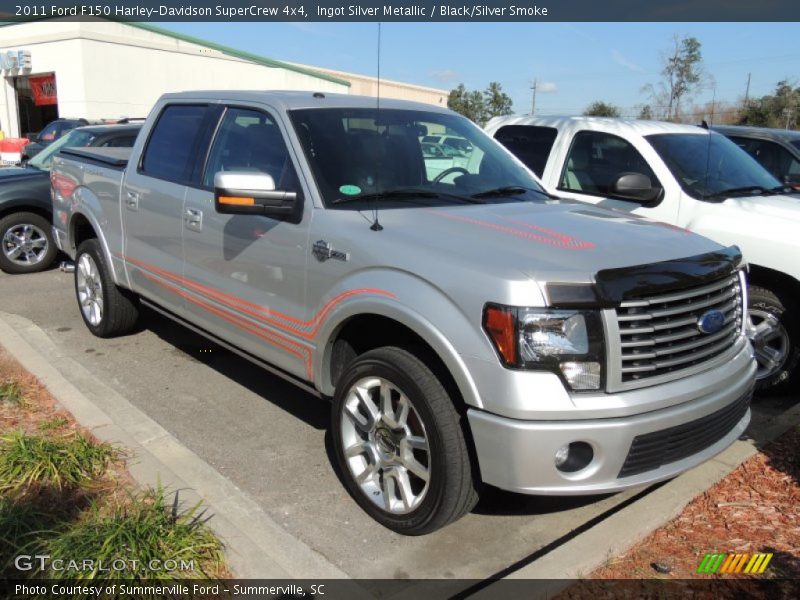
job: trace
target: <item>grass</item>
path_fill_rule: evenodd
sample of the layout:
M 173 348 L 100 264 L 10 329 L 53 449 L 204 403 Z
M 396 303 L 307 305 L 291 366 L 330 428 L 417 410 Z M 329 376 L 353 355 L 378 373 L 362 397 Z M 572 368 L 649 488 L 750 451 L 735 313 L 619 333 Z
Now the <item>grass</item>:
M 206 526 L 205 511 L 200 511 L 200 504 L 180 511 L 177 492 L 172 503 L 167 501 L 164 490 L 159 486 L 132 498 L 129 502 L 110 510 L 96 505 L 90 508 L 84 520 L 47 542 L 44 549 L 52 560 L 62 559 L 68 561 L 77 557 L 91 557 L 95 561 L 93 570 L 80 572 L 54 571 L 45 575 L 56 578 L 93 579 L 101 575 L 105 579 L 132 579 L 141 580 L 154 579 L 213 578 L 224 572 L 222 544 Z M 100 566 L 111 569 L 106 572 L 99 572 Z M 148 565 L 157 567 L 151 570 Z
M 85 485 L 102 475 L 110 462 L 118 459 L 120 452 L 107 444 L 96 444 L 81 433 L 62 438 L 50 438 L 17 431 L 0 436 L 0 492 L 10 494 L 20 493 L 32 486 L 54 488 L 58 490 Z
M 63 428 L 69 424 L 69 422 L 66 418 L 62 417 L 53 417 L 53 418 L 44 420 L 40 423 L 38 427 L 40 431 L 45 432 L 49 432 L 54 430 Z
M 23 388 L 17 381 L 11 380 L 8 380 L 0 382 L 0 402 L 2 402 L 18 406 L 24 403 L 25 396 Z

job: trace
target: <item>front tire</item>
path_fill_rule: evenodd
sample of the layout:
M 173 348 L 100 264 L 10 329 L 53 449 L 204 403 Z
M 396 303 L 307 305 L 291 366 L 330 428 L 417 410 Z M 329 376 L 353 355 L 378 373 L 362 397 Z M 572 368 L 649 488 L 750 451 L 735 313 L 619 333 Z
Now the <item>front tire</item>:
M 337 462 L 348 491 L 365 512 L 384 526 L 404 535 L 419 535 L 432 532 L 460 518 L 474 506 L 478 498 L 473 481 L 469 454 L 458 411 L 441 383 L 427 366 L 411 353 L 397 347 L 383 347 L 365 353 L 351 362 L 339 380 L 332 408 L 332 438 Z
M 134 327 L 138 318 L 138 298 L 130 292 L 119 288 L 114 282 L 98 239 L 90 239 L 81 243 L 77 251 L 75 265 L 75 290 L 81 315 L 88 329 L 96 336 L 103 338 L 112 337 L 130 332 Z
M 10 274 L 19 274 L 39 272 L 47 268 L 52 264 L 57 252 L 52 236 L 50 222 L 38 214 L 29 212 L 17 212 L 0 219 L 0 270 Z
M 757 286 L 750 286 L 748 308 L 748 335 L 753 346 L 757 362 L 756 385 L 759 392 L 772 394 L 785 392 L 793 386 L 797 379 L 797 372 L 800 361 L 800 348 L 798 344 L 800 333 L 797 317 L 785 307 L 791 304 L 771 290 Z

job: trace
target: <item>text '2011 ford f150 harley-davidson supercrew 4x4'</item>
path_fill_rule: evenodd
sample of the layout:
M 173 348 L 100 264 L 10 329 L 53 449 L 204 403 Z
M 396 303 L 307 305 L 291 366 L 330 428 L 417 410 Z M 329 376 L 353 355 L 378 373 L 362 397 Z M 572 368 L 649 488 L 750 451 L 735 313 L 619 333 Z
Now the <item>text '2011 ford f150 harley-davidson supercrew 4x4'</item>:
M 528 494 L 598 494 L 670 478 L 720 452 L 742 434 L 747 424 L 756 363 L 743 332 L 744 276 L 740 252 L 677 228 L 548 195 L 521 162 L 467 119 L 445 109 L 398 101 L 305 92 L 191 92 L 163 95 L 154 108 L 132 150 L 67 150 L 56 158 L 52 177 L 56 240 L 76 261 L 75 288 L 82 318 L 95 335 L 106 337 L 131 331 L 141 302 L 316 394 L 332 398 L 332 436 L 337 462 L 349 491 L 364 510 L 385 526 L 406 534 L 430 533 L 472 509 L 482 483 Z M 472 147 L 469 165 L 427 167 L 419 139 L 436 133 L 459 136 Z

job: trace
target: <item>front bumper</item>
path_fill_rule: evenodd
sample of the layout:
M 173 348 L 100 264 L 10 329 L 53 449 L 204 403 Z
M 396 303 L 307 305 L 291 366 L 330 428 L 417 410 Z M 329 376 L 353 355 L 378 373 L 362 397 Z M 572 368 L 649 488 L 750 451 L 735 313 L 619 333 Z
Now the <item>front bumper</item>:
M 696 380 L 697 389 L 708 389 L 708 379 L 725 377 L 725 386 L 711 386 L 714 391 L 698 394 L 695 398 L 670 407 L 618 418 L 535 421 L 512 419 L 474 409 L 468 410 L 468 417 L 484 482 L 506 490 L 529 494 L 572 495 L 606 493 L 668 479 L 704 462 L 725 449 L 744 433 L 750 419 L 750 410 L 746 410 L 730 430 L 692 454 L 643 472 L 619 477 L 635 438 L 696 422 L 707 423 L 703 418 L 716 413 L 725 414 L 725 409 L 752 396 L 755 368 L 755 362 L 741 359 L 728 363 L 728 369 L 719 368 L 682 380 L 686 383 Z M 574 442 L 585 442 L 591 446 L 594 456 L 587 466 L 576 472 L 566 473 L 556 469 L 554 457 L 558 448 Z M 668 393 L 669 385 L 648 388 L 649 393 Z M 690 442 L 692 435 L 684 435 L 680 439 Z M 738 365 L 734 373 L 730 372 L 732 365 Z M 751 353 L 748 346 L 743 352 Z

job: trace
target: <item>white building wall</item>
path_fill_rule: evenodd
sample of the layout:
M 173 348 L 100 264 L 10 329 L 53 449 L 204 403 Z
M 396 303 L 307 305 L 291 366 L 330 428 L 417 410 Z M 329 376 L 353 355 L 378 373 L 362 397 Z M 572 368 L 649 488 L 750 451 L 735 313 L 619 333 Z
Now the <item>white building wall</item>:
M 39 22 L 0 27 L 0 50 L 27 49 L 31 51 L 32 70 L 20 74 L 28 75 L 55 72 L 58 91 L 58 107 L 60 116 L 93 119 L 146 116 L 159 96 L 165 92 L 204 89 L 286 89 L 349 93 L 347 85 L 288 69 L 266 66 L 228 55 L 215 49 L 119 23 L 103 22 Z M 4 77 L 0 97 L 0 124 L 8 136 L 19 136 L 17 109 L 10 77 Z

